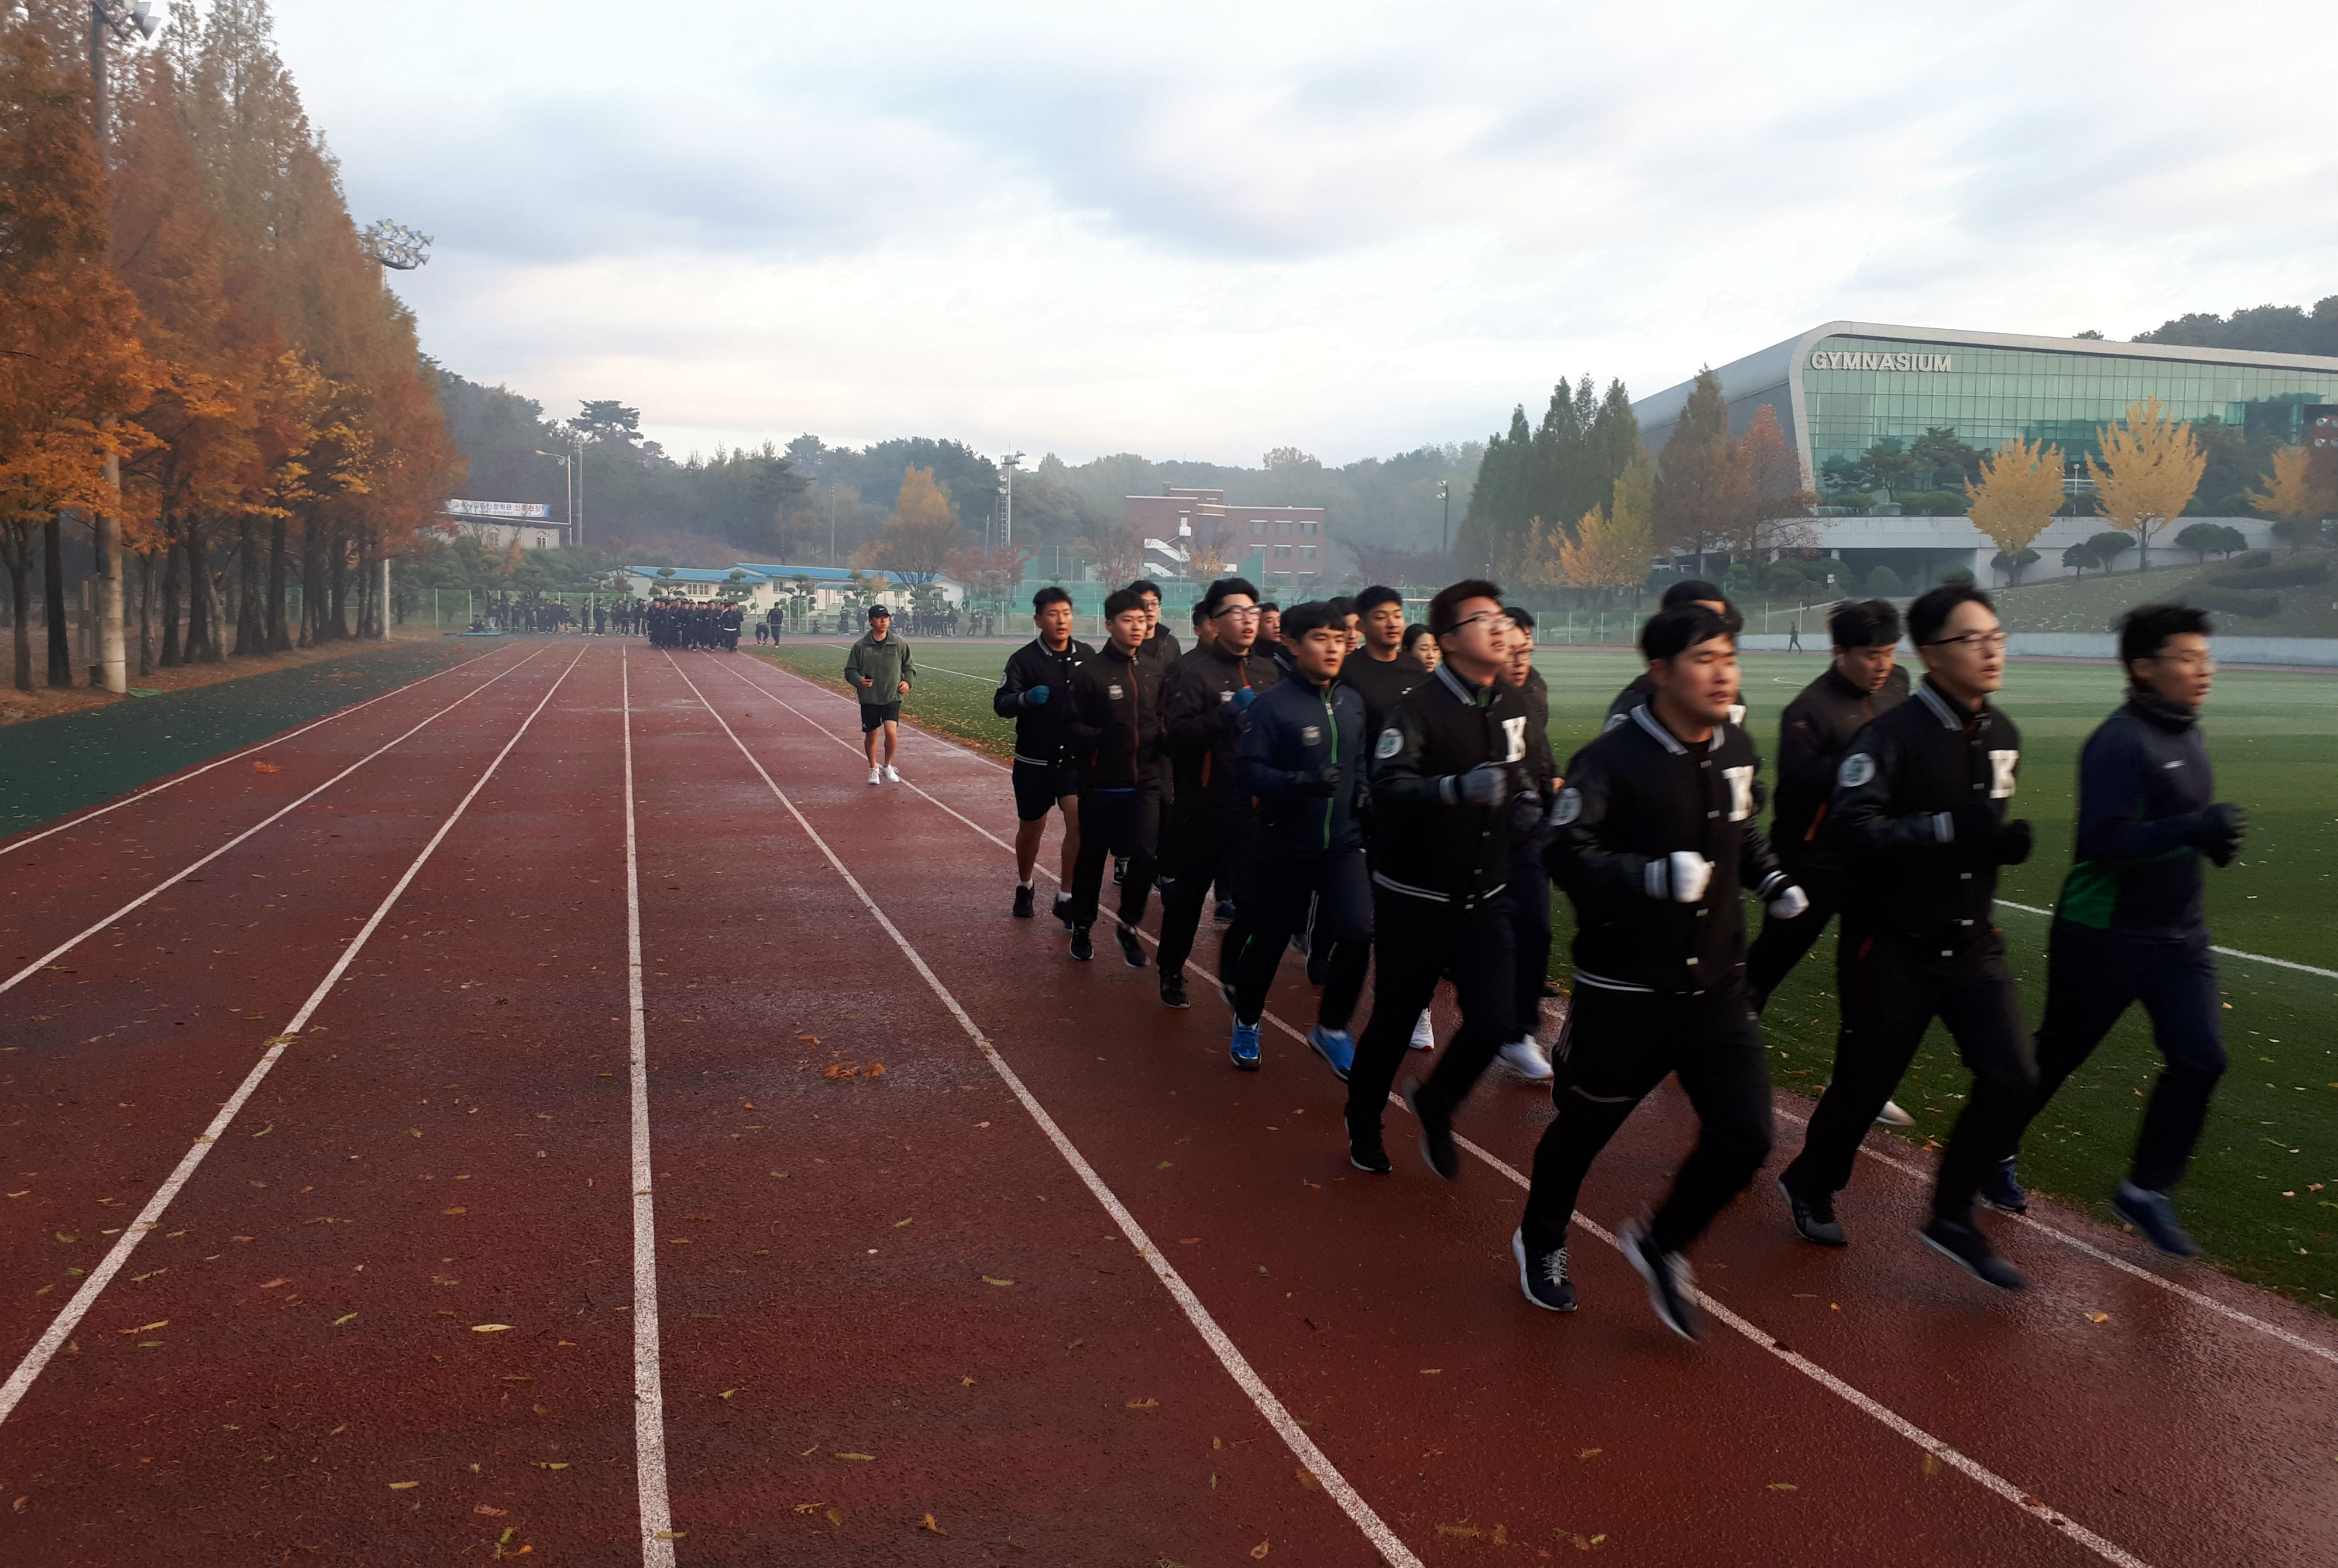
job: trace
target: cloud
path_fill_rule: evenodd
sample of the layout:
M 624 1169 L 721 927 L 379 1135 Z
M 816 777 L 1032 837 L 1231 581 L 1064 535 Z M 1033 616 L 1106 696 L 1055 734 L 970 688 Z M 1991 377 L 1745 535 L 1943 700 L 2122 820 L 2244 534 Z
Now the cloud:
M 308 1 L 279 18 L 287 59 L 338 153 L 359 219 L 392 215 L 438 237 L 432 265 L 399 279 L 434 353 L 465 374 L 509 381 L 559 409 L 584 397 L 623 396 L 674 450 L 813 430 L 837 441 L 919 432 L 1078 456 L 1112 449 L 1241 460 L 1288 440 L 1335 460 L 1484 434 L 1563 375 L 1620 376 L 1643 395 L 1833 317 L 2061 333 L 2091 324 L 2123 337 L 2182 311 L 2327 294 L 2338 221 L 2313 52 L 2264 47 L 2322 25 L 2304 5 L 2274 5 L 2229 34 L 2156 0 L 2111 17 L 2070 0 L 1940 18 L 1860 5 L 1685 5 L 1623 13 L 1497 5 L 1095 6 L 892 3 L 696 12 L 579 1 L 479 8 L 431 0 L 364 11 Z

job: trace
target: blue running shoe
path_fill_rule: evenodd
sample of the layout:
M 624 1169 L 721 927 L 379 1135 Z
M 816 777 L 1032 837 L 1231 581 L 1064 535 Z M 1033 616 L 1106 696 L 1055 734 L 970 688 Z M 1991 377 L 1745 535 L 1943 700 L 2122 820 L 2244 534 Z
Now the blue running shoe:
M 2133 1226 L 2161 1252 L 2176 1257 L 2197 1257 L 2200 1250 L 2176 1220 L 2167 1195 L 2137 1187 L 2123 1179 L 2109 1203 L 2115 1214 Z
M 1327 1063 L 1337 1078 L 1343 1083 L 1348 1081 L 1354 1055 L 1354 1043 L 1348 1031 L 1329 1029 L 1318 1024 L 1310 1029 L 1306 1042 Z
M 2028 1207 L 2028 1195 L 2016 1178 L 2016 1159 L 2008 1157 L 1984 1175 L 1978 1191 L 1978 1197 L 1982 1203 L 1998 1211 L 2013 1214 L 2024 1214 Z
M 1237 1020 L 1233 1024 L 1230 1058 L 1233 1065 L 1240 1070 L 1253 1072 L 1260 1068 L 1262 1060 L 1260 1026 L 1255 1024 L 1244 1024 Z

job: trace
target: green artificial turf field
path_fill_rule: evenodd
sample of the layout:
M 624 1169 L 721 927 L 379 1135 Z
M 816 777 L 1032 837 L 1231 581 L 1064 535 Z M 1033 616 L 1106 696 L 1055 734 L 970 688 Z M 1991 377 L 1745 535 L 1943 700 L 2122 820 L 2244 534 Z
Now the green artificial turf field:
M 2338 981 L 2244 957 L 2220 956 L 2231 1063 L 2178 1205 L 2188 1226 L 2221 1268 L 2329 1310 L 2338 1310 Z M 2204 720 L 2221 795 L 2249 809 L 2250 835 L 2240 860 L 2208 877 L 2212 939 L 2227 949 L 2338 969 L 2338 677 L 2230 670 L 2220 675 Z M 2020 661 L 2014 663 L 1999 703 L 2022 730 L 2024 754 L 2017 810 L 2035 824 L 2038 848 L 2029 863 L 2004 873 L 1999 896 L 2009 903 L 2049 909 L 2069 860 L 2077 750 L 2119 699 L 2117 672 L 2110 665 Z M 2108 1214 L 2102 1202 L 2124 1168 L 2156 1062 L 2141 1011 L 2133 1010 L 2036 1124 L 2022 1158 L 2026 1183 Z M 928 673 L 904 708 L 917 722 L 1005 757 L 1012 727 L 990 712 L 989 694 L 1012 643 L 923 641 L 915 654 Z M 1835 1024 L 1832 930 L 1781 987 L 1764 1017 L 1777 1082 L 1796 1089 L 1825 1080 Z M 1623 652 L 1554 651 L 1537 659 L 1551 688 L 1554 748 L 1562 760 L 1594 735 L 1607 701 L 1638 666 Z M 1898 1099 L 1916 1118 L 1915 1141 L 1945 1137 L 1968 1083 L 1943 1033 L 1935 1027 Z M 1743 677 L 1751 728 L 1766 750 L 1773 746 L 1778 710 L 1823 667 L 1819 655 L 1747 654 Z M 1999 919 L 2033 1024 L 2041 1006 L 2047 918 L 2008 906 Z M 804 640 L 769 656 L 840 691 L 844 644 Z M 1570 918 L 1559 899 L 1552 974 L 1566 980 Z

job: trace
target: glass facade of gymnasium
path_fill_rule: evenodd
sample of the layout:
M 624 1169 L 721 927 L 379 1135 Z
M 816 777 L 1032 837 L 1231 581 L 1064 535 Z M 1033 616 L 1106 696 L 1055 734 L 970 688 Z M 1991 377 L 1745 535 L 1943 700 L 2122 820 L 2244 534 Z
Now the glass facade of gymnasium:
M 2119 419 L 2128 405 L 2156 395 L 2177 420 L 2213 418 L 2286 445 L 2301 440 L 2306 408 L 2338 404 L 2338 372 L 2030 348 L 1829 336 L 1820 339 L 1789 370 L 1803 380 L 1805 451 L 1817 473 L 1832 458 L 1856 459 L 1879 440 L 1897 437 L 1904 447 L 1930 427 L 1951 427 L 1961 441 L 1984 452 L 2016 436 L 2056 444 L 2073 463 L 2088 453 L 2099 456 L 2098 429 Z M 1749 422 L 1754 402 L 1769 402 L 1788 415 L 1783 387 L 1745 399 L 1726 388 Z

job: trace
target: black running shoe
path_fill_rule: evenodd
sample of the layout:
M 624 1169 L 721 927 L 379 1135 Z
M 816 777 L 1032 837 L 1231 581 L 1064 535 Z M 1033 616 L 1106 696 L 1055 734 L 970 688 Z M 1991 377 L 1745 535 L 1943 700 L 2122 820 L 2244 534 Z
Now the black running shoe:
M 1172 1008 L 1183 1009 L 1190 1006 L 1190 1001 L 1181 977 L 1165 972 L 1161 976 L 1160 995 L 1163 1004 Z
M 1029 884 L 1017 886 L 1012 913 L 1014 917 L 1027 919 L 1033 918 L 1036 913 L 1035 903 L 1035 890 Z
M 1351 1130 L 1350 1133 L 1350 1161 L 1354 1168 L 1370 1174 L 1387 1174 L 1392 1171 L 1392 1164 L 1385 1150 L 1381 1137 L 1377 1131 L 1363 1133 Z
M 2108 1203 L 2114 1213 L 2135 1228 L 2161 1252 L 2176 1257 L 2197 1257 L 2200 1250 L 2177 1221 L 2167 1195 L 2139 1188 L 2123 1178 Z
M 1918 1231 L 1925 1245 L 1955 1262 L 1983 1281 L 2009 1291 L 2026 1289 L 2029 1282 L 2018 1269 L 1995 1252 L 1977 1225 L 1936 1217 Z
M 1124 856 L 1115 856 L 1113 862 L 1112 881 L 1115 886 L 1124 883 L 1128 864 L 1128 858 Z
M 1567 1272 L 1567 1253 L 1565 1246 L 1532 1254 L 1527 1249 L 1521 1230 L 1514 1232 L 1511 1250 L 1518 1269 L 1522 1291 L 1532 1304 L 1552 1312 L 1572 1312 L 1577 1308 L 1577 1293 Z
M 1071 917 L 1072 899 L 1068 894 L 1058 893 L 1055 897 L 1052 907 L 1053 916 L 1069 931 L 1074 924 Z
M 1069 949 L 1070 956 L 1076 960 L 1086 962 L 1092 959 L 1094 955 L 1090 926 L 1073 926 Z
M 1143 968 L 1146 966 L 1147 959 L 1142 945 L 1135 931 L 1125 925 L 1115 924 L 1114 935 L 1127 965 L 1133 968 Z
M 1978 1191 L 1979 1200 L 1989 1207 L 2002 1212 L 2016 1214 L 2025 1213 L 2029 1205 L 2028 1194 L 2016 1179 L 2016 1158 L 2009 1157 L 1992 1168 L 1984 1175 Z
M 1222 925 L 1233 923 L 1237 914 L 1235 903 L 1230 899 L 1222 898 L 1216 901 L 1213 913 L 1213 922 Z
M 1649 1234 L 1645 1220 L 1635 1218 L 1618 1227 L 1618 1238 L 1627 1259 L 1647 1284 L 1651 1304 L 1662 1324 L 1682 1337 L 1694 1341 L 1702 1338 L 1702 1323 L 1693 1271 L 1681 1254 L 1659 1250 Z
M 1847 1236 L 1834 1212 L 1831 1196 L 1810 1199 L 1799 1194 L 1781 1177 L 1778 1182 L 1778 1190 L 1788 1204 L 1793 1225 L 1798 1234 L 1804 1240 L 1822 1246 L 1839 1248 L 1847 1245 Z
M 1439 1176 L 1450 1181 L 1458 1177 L 1459 1167 L 1458 1150 L 1453 1139 L 1449 1117 L 1423 1110 L 1418 1102 L 1418 1087 L 1406 1091 L 1403 1099 L 1408 1109 L 1414 1116 L 1420 1126 L 1420 1150 L 1425 1164 Z

